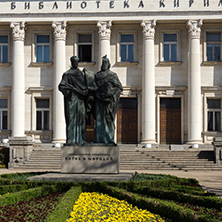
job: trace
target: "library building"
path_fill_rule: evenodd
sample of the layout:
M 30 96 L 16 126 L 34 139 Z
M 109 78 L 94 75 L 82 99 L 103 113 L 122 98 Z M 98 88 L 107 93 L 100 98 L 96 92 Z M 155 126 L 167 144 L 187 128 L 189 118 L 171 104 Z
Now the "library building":
M 117 74 L 123 87 L 116 116 L 115 143 L 120 144 L 191 144 L 210 145 L 215 137 L 222 137 L 222 0 L 79 0 L 72 1 L 62 0 L 16 0 L 12 1 L 2 0 L 0 4 L 0 140 L 5 141 L 9 138 L 30 138 L 33 143 L 65 143 L 66 138 L 63 95 L 58 89 L 63 73 L 70 68 L 70 57 L 76 54 L 79 58 L 79 70 L 86 69 L 95 73 L 100 70 L 102 58 L 106 54 L 111 64 L 110 70 Z M 86 129 L 86 142 L 92 142 L 94 137 L 94 121 Z

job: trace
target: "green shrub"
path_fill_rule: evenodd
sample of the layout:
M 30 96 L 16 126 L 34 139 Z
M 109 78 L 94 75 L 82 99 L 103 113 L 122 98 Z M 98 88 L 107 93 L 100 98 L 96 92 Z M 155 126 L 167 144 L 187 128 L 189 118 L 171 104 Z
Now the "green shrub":
M 0 186 L 0 195 L 2 195 L 9 192 L 9 193 L 13 193 L 18 191 L 27 190 L 28 188 L 28 186 L 24 185 L 14 184 L 16 185 L 6 185 Z
M 9 158 L 9 149 L 4 147 L 2 148 L 0 148 L 0 168 L 4 168 L 8 166 Z
M 141 187 L 143 188 L 135 189 L 134 188 L 133 192 L 144 195 L 150 196 L 150 197 L 163 199 L 172 200 L 182 203 L 188 203 L 193 205 L 197 205 L 209 208 L 214 208 L 220 210 L 222 209 L 222 199 L 215 197 L 210 197 L 198 196 L 190 194 L 186 194 L 176 191 L 172 191 L 159 189 L 155 189 L 147 187 Z
M 56 222 L 67 221 L 65 220 L 69 217 L 70 213 L 72 210 L 75 202 L 78 198 L 82 191 L 81 186 L 76 186 L 74 187 L 73 187 L 68 191 L 66 193 L 61 199 L 59 203 L 56 207 L 56 208 L 52 213 L 47 219 L 46 222 Z
M 57 188 L 54 186 L 53 185 L 49 186 L 45 185 L 45 186 L 34 188 L 33 188 L 26 190 L 13 193 L 5 194 L 1 196 L 0 201 L 0 206 L 5 206 L 11 204 L 16 204 L 21 201 L 27 201 L 33 198 L 35 198 L 39 196 L 44 196 L 48 194 L 49 193 L 57 192 Z

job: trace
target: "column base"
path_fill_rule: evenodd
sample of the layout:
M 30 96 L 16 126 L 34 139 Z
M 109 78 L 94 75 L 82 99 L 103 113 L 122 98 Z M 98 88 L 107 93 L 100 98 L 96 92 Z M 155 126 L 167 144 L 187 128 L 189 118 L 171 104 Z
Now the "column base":
M 66 143 L 66 139 L 59 139 L 53 138 L 52 141 L 52 143 L 56 144 L 60 143 L 61 144 L 65 144 Z
M 189 140 L 185 143 L 189 145 L 196 144 L 203 144 L 202 140 Z
M 144 148 L 152 148 L 152 144 L 155 145 L 153 144 L 157 144 L 155 140 L 143 140 L 140 144 L 141 147 Z
M 188 140 L 186 144 L 191 145 L 191 148 L 196 148 L 196 149 L 200 147 L 198 146 L 204 143 L 200 140 L 189 140 L 189 142 Z

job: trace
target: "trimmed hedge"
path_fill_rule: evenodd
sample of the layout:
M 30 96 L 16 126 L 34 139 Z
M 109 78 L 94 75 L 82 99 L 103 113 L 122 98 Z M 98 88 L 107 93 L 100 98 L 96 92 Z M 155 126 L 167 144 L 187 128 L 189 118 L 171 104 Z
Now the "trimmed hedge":
M 12 193 L 24 190 L 27 190 L 28 188 L 28 186 L 26 185 L 2 185 L 4 186 L 0 186 L 0 195 L 2 195 L 6 193 Z
M 51 215 L 47 218 L 46 222 L 56 222 L 67 221 L 65 220 L 69 217 L 70 213 L 72 210 L 75 203 L 82 191 L 81 185 L 77 187 L 73 187 L 68 191 L 66 193 L 61 199 L 59 203 L 56 207 L 56 208 Z
M 6 194 L 2 196 L 1 195 L 0 202 L 0 206 L 5 206 L 11 204 L 16 204 L 21 201 L 27 201 L 33 198 L 35 198 L 39 196 L 44 196 L 50 193 L 57 192 L 58 192 L 58 188 L 57 190 L 56 186 L 48 186 L 46 185 L 41 187 L 35 188 L 33 188 L 26 190 L 18 192 Z
M 160 189 L 155 189 L 147 187 L 143 187 L 141 188 L 132 190 L 133 193 L 136 193 L 152 197 L 163 199 L 172 200 L 182 203 L 189 203 L 189 204 L 202 206 L 208 208 L 213 208 L 219 210 L 221 210 L 222 208 L 222 199 L 220 198 L 214 197 L 210 197 L 198 196 L 190 194 L 186 194 L 176 191 L 171 191 Z
M 158 214 L 163 217 L 169 218 L 173 221 L 188 222 L 210 222 L 219 221 L 210 215 L 198 215 L 192 210 L 185 207 L 180 206 L 175 203 L 170 202 L 153 198 L 142 197 L 141 195 L 136 194 L 129 192 L 126 190 L 115 187 L 109 186 L 99 182 L 85 184 L 83 184 L 83 191 L 99 192 L 104 193 L 122 200 L 126 200 L 127 201 L 133 205 L 138 207 L 139 208 L 146 209 L 152 212 L 153 213 Z

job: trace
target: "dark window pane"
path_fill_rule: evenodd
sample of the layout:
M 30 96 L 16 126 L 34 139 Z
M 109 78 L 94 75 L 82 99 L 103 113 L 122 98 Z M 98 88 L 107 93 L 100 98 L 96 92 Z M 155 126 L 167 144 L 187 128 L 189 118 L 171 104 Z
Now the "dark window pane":
M 125 42 L 134 42 L 134 35 L 132 34 L 121 34 L 120 38 L 120 42 L 124 43 Z
M 214 47 L 214 61 L 220 61 L 220 45 L 219 44 L 215 44 Z
M 49 130 L 49 111 L 44 111 L 44 130 Z
M 37 53 L 36 51 L 37 57 L 37 62 L 43 62 L 42 53 L 42 46 L 37 46 Z
M 169 54 L 169 45 L 168 44 L 164 44 L 163 47 L 163 51 L 164 61 L 170 61 Z
M 0 99 L 0 108 L 6 108 L 4 109 L 8 108 L 8 103 L 7 99 Z
M 208 112 L 208 131 L 213 131 L 213 112 Z
M 207 99 L 208 108 L 211 109 L 209 108 L 214 109 L 220 109 L 221 107 L 221 100 L 219 99 Z
M 36 99 L 36 107 L 39 108 L 49 108 L 49 99 Z
M 120 52 L 121 60 L 122 62 L 127 61 L 126 49 L 126 45 L 120 45 Z
M 44 62 L 49 62 L 50 61 L 50 57 L 49 46 L 44 46 Z
M 136 109 L 137 107 L 137 100 L 136 98 L 126 99 L 120 98 L 120 100 L 118 106 L 119 109 Z
M 134 61 L 134 45 L 128 45 L 128 61 L 130 61 L 130 62 Z
M 42 130 L 42 111 L 37 111 L 36 114 L 36 129 L 38 130 Z
M 0 36 L 0 43 L 8 43 L 8 36 Z
M 2 129 L 7 130 L 8 126 L 8 112 L 7 111 L 3 111 L 2 114 Z
M 3 54 L 2 62 L 4 63 L 8 62 L 8 46 L 2 46 Z
M 172 44 L 171 47 L 171 61 L 177 61 L 177 45 L 176 44 Z
M 50 43 L 50 36 L 48 35 L 37 35 L 37 43 Z
M 213 61 L 213 45 L 211 44 L 207 44 L 207 61 Z
M 181 103 L 180 98 L 161 98 L 160 100 L 160 104 L 161 108 L 176 109 L 180 109 L 181 105 Z
M 164 42 L 176 42 L 177 40 L 177 34 L 164 34 L 163 39 Z
M 80 61 L 81 62 L 92 62 L 92 46 L 90 45 L 79 45 L 78 50 L 79 56 L 78 54 Z
M 78 34 L 78 43 L 91 43 L 92 41 L 92 36 L 90 35 L 84 35 L 80 34 L 79 36 Z
M 219 112 L 215 112 L 215 131 L 221 131 L 221 113 Z
M 209 42 L 216 41 L 221 41 L 221 34 L 219 33 L 207 33 L 207 37 L 206 35 L 207 39 L 207 41 L 211 41 Z

